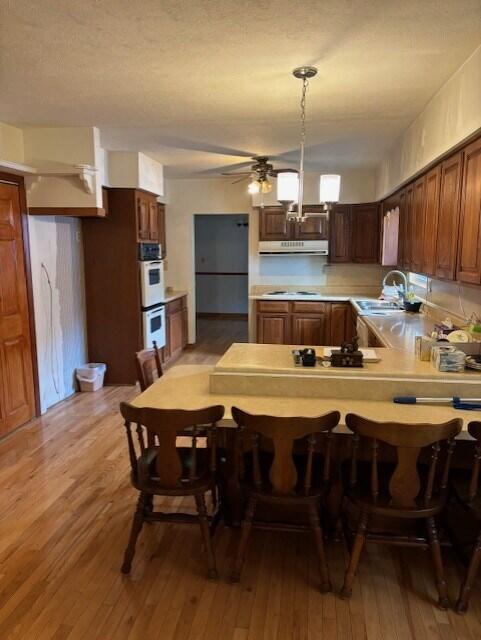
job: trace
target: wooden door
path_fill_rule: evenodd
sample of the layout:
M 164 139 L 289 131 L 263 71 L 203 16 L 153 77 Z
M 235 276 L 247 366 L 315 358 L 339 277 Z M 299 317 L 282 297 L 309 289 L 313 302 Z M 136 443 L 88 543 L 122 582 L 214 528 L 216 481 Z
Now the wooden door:
M 148 242 L 150 239 L 150 212 L 149 201 L 142 196 L 138 195 L 136 199 L 137 207 L 137 238 L 139 242 Z
M 423 266 L 424 232 L 424 222 L 426 198 L 426 176 L 423 176 L 414 182 L 413 200 L 411 212 L 410 245 L 411 243 L 410 267 L 411 271 L 422 273 Z
M 0 435 L 7 433 L 32 418 L 35 414 L 32 358 L 26 276 L 24 260 L 19 186 L 0 182 Z
M 260 210 L 259 233 L 259 239 L 262 241 L 273 241 L 288 240 L 294 238 L 294 230 L 293 223 L 287 221 L 285 209 L 281 207 L 267 207 Z
M 328 219 L 327 215 L 311 216 L 301 223 L 294 223 L 294 231 L 295 239 L 304 240 L 328 240 Z M 317 207 L 310 205 L 306 205 L 303 210 L 307 213 L 322 213 L 322 206 Z
M 475 284 L 481 284 L 481 138 L 464 149 L 464 163 L 460 215 L 460 232 L 458 250 L 457 273 L 457 279 L 463 282 Z
M 436 253 L 439 205 L 439 194 L 441 170 L 439 165 L 426 174 L 423 238 L 423 249 L 422 254 L 423 258 L 422 273 L 429 275 L 435 275 L 436 271 Z
M 331 303 L 330 320 L 330 335 L 329 346 L 340 346 L 342 342 L 351 340 L 353 336 L 352 334 L 351 305 L 348 303 Z
M 352 206 L 352 261 L 358 263 L 378 263 L 380 255 L 380 211 L 377 203 L 361 204 Z
M 295 345 L 312 346 L 325 345 L 329 334 L 329 317 L 327 313 L 319 314 L 292 314 L 292 343 Z
M 264 344 L 290 344 L 290 339 L 289 314 L 285 313 L 257 313 L 257 342 Z
M 329 215 L 329 261 L 335 263 L 346 263 L 351 262 L 352 219 L 352 211 L 350 205 L 335 205 Z
M 150 202 L 149 203 L 149 240 L 153 242 L 159 242 L 159 213 L 158 204 L 155 200 Z
M 436 276 L 440 278 L 454 280 L 455 276 L 458 237 L 459 229 L 460 199 L 462 172 L 462 153 L 458 153 L 443 162 L 441 166 L 440 187 L 440 194 L 436 249 Z
M 167 254 L 166 235 L 165 207 L 165 205 L 158 203 L 158 223 L 159 229 L 158 240 L 161 246 L 161 256 L 164 260 Z

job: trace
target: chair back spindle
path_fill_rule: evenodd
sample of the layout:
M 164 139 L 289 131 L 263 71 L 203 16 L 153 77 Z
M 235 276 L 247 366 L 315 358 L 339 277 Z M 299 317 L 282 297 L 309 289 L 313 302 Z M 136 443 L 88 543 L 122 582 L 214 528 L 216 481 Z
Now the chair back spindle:
M 474 448 L 474 457 L 469 486 L 469 490 L 468 499 L 471 501 L 475 499 L 478 493 L 479 487 L 479 481 L 481 462 L 481 422 L 475 421 L 468 424 L 468 433 L 476 440 Z
M 135 361 L 138 379 L 141 391 L 145 391 L 150 386 L 159 378 L 163 375 L 161 360 L 161 353 L 157 345 L 156 341 L 153 341 L 153 348 L 140 351 L 135 354 Z

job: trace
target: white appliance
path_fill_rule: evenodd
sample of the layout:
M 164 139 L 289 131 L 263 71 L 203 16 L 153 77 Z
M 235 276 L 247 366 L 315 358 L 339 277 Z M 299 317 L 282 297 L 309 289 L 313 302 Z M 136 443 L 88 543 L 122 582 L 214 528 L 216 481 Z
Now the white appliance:
M 154 260 L 150 261 L 139 261 L 141 289 L 141 302 L 142 308 L 147 308 L 157 304 L 165 300 L 164 266 L 162 260 Z
M 144 349 L 149 349 L 153 347 L 153 341 L 156 341 L 158 347 L 164 347 L 166 343 L 165 316 L 165 307 L 163 304 L 157 305 L 147 310 L 142 311 L 142 323 L 143 329 Z
M 309 240 L 305 241 L 301 240 L 288 240 L 284 241 L 259 241 L 259 255 L 311 255 L 328 256 L 328 240 Z

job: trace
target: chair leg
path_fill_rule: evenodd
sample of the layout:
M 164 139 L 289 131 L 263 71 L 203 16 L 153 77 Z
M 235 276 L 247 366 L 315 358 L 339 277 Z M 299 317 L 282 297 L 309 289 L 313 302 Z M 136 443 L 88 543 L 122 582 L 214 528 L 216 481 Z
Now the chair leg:
M 135 513 L 133 519 L 129 541 L 125 551 L 123 563 L 121 569 L 122 573 L 129 574 L 131 569 L 131 565 L 135 552 L 135 548 L 137 540 L 142 528 L 144 519 L 144 514 L 148 504 L 149 496 L 144 492 L 140 492 Z
M 231 576 L 231 580 L 237 583 L 240 579 L 240 575 L 244 561 L 248 540 L 250 536 L 257 501 L 255 497 L 250 496 L 248 502 L 244 520 L 242 522 L 242 532 L 235 563 L 234 569 Z
M 309 503 L 309 519 L 311 528 L 314 534 L 317 548 L 320 574 L 321 580 L 320 590 L 324 593 L 331 591 L 332 588 L 329 576 L 324 547 L 322 529 L 320 523 L 317 505 L 313 503 Z
M 213 549 L 208 520 L 205 499 L 205 494 L 197 494 L 195 497 L 201 531 L 207 554 L 208 570 L 208 578 L 214 580 L 218 577 L 214 552 Z
M 352 594 L 352 586 L 359 562 L 361 553 L 365 544 L 368 519 L 368 514 L 363 512 L 362 511 L 360 518 L 354 542 L 352 548 L 348 567 L 345 574 L 344 583 L 339 596 L 344 599 L 349 599 Z
M 459 598 L 455 608 L 458 613 L 464 613 L 467 611 L 472 588 L 475 579 L 478 572 L 481 561 L 481 530 L 474 546 L 465 579 L 461 588 Z
M 436 524 L 434 518 L 431 517 L 427 519 L 427 532 L 429 544 L 431 550 L 435 571 L 437 588 L 439 596 L 438 604 L 440 608 L 444 610 L 448 608 L 449 604 L 447 586 L 442 558 L 441 551 Z

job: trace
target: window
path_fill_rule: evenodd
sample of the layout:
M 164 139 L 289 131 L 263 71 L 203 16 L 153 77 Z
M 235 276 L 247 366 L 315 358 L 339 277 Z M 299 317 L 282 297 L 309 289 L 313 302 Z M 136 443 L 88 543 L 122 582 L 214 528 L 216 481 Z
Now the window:
M 408 281 L 410 285 L 414 285 L 423 289 L 427 292 L 428 288 L 428 284 L 429 280 L 428 277 L 420 274 L 409 272 L 408 275 Z

